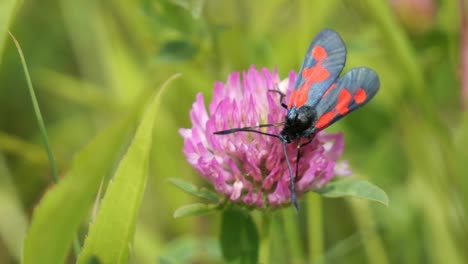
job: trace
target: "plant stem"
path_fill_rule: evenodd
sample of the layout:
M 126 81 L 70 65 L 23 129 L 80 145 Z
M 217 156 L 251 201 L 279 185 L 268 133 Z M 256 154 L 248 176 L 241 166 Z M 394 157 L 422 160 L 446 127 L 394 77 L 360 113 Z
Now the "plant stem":
M 323 240 L 324 242 L 323 233 L 323 226 L 322 199 L 320 195 L 314 194 L 312 193 L 308 195 L 306 204 L 307 208 L 307 220 L 309 224 L 307 232 L 309 244 L 308 248 L 309 256 L 309 262 L 319 259 L 323 254 L 324 249 Z
M 269 250 L 270 246 L 269 239 L 270 229 L 271 219 L 271 215 L 270 215 L 266 213 L 261 213 L 261 236 L 260 240 L 259 259 L 259 263 L 268 263 L 269 261 Z
M 290 252 L 292 263 L 305 263 L 303 249 L 301 245 L 301 240 L 299 234 L 300 234 L 299 229 L 298 215 L 295 209 L 291 207 L 283 211 L 283 219 L 285 230 L 285 237 L 288 242 L 288 248 L 289 246 L 288 252 Z
M 26 62 L 24 55 L 18 41 L 10 31 L 8 31 L 17 49 L 27 81 L 28 90 L 30 95 L 33 106 L 34 112 L 37 120 L 41 135 L 47 154 L 50 165 L 54 183 L 58 183 L 59 180 L 57 167 L 55 161 L 49 141 L 46 129 L 40 109 L 35 93 Z M 75 236 L 74 243 L 74 251 L 77 258 L 80 253 L 80 242 L 78 236 Z

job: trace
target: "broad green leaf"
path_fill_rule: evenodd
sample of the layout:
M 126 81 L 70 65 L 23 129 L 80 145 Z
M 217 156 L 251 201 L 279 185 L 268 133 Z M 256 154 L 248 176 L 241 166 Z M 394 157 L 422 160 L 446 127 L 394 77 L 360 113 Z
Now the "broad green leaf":
M 214 212 L 218 209 L 218 205 L 207 204 L 199 203 L 194 203 L 196 204 L 191 204 L 182 206 L 177 209 L 174 213 L 174 218 L 178 218 L 192 216 L 202 215 Z
M 19 1 L 13 0 L 4 0 L 0 1 L 0 65 L 1 65 L 3 50 L 5 43 L 9 26 L 15 12 L 16 8 L 17 5 Z
M 324 187 L 316 192 L 325 197 L 338 198 L 336 197 L 351 196 L 361 198 L 373 201 L 379 202 L 387 206 L 389 202 L 388 197 L 384 191 L 378 187 L 369 182 L 363 180 L 352 178 L 348 178 L 334 181 L 329 183 Z
M 146 111 L 131 143 L 125 155 L 119 164 L 118 168 L 112 181 L 108 187 L 95 220 L 91 226 L 82 253 L 78 259 L 78 263 L 85 263 L 94 256 L 98 258 L 102 263 L 124 263 L 127 261 L 129 245 L 133 237 L 136 218 L 139 209 L 146 184 L 150 150 L 152 139 L 154 123 L 155 122 L 157 110 L 161 95 L 171 80 L 180 75 L 173 75 L 163 86 L 148 106 Z
M 182 179 L 176 178 L 170 178 L 169 181 L 184 191 L 195 196 L 203 199 L 211 203 L 217 203 L 221 202 L 219 196 L 215 193 L 204 188 L 200 188 L 194 185 L 193 184 Z
M 250 214 L 237 210 L 229 209 L 223 212 L 221 227 L 221 233 L 220 238 L 222 251 L 225 262 L 228 263 L 257 264 L 259 255 L 259 238 L 256 226 Z
M 77 154 L 72 163 L 69 172 L 54 186 L 48 191 L 34 211 L 31 224 L 26 236 L 23 251 L 23 263 L 63 263 L 80 224 L 94 201 L 100 184 L 105 175 L 110 172 L 118 155 L 122 144 L 126 138 L 133 119 L 134 113 L 128 117 L 105 129 Z

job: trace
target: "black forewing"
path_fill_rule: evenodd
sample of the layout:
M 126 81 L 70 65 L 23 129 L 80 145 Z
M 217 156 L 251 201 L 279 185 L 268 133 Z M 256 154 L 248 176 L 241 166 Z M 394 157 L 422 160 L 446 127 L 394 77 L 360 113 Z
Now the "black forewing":
M 328 89 L 331 84 L 335 82 L 344 67 L 346 59 L 346 48 L 343 41 L 337 32 L 329 29 L 324 29 L 318 33 L 309 46 L 302 65 L 295 83 L 294 89 L 301 89 L 300 93 L 305 93 L 308 99 L 305 104 L 309 106 L 315 106 L 318 102 L 324 92 Z M 311 52 L 317 47 L 320 47 L 326 50 L 326 56 L 320 60 L 315 59 Z M 303 106 L 295 98 L 291 98 L 290 105 Z M 323 68 L 327 70 L 328 76 L 327 78 L 323 78 Z
M 328 92 L 320 101 L 317 105 L 316 109 L 318 118 L 316 125 L 315 125 L 317 129 L 323 129 L 329 126 L 346 115 L 364 105 L 372 99 L 378 91 L 380 86 L 380 81 L 376 72 L 366 67 L 360 67 L 356 68 L 353 68 L 337 81 L 335 87 Z

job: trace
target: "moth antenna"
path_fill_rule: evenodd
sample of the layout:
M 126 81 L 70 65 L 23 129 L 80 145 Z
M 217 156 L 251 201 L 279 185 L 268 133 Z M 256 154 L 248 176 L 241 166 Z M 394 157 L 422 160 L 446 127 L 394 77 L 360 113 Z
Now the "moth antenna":
M 235 128 L 226 130 L 218 131 L 214 132 L 214 134 L 219 135 L 224 135 L 233 133 L 238 132 L 251 132 L 260 134 L 277 138 L 279 138 L 279 136 L 277 135 L 264 132 L 256 130 L 254 130 L 258 128 L 269 127 L 276 127 L 282 125 L 284 125 L 284 122 L 280 122 L 282 123 L 268 124 L 263 124 L 256 126 L 249 127 Z

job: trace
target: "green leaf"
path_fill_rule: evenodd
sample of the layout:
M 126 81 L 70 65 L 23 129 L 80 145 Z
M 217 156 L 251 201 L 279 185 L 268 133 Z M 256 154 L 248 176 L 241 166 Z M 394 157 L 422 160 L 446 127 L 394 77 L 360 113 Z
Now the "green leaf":
M 221 233 L 220 237 L 222 253 L 224 258 L 227 263 L 257 264 L 259 255 L 259 238 L 256 226 L 250 214 L 237 210 L 229 209 L 223 212 L 221 227 Z
M 163 86 L 147 108 L 146 112 L 125 155 L 119 164 L 118 168 L 112 181 L 108 187 L 95 220 L 91 227 L 81 254 L 78 259 L 78 263 L 86 263 L 91 257 L 95 256 L 103 263 L 124 263 L 127 261 L 129 246 L 133 237 L 136 218 L 139 209 L 146 184 L 150 150 L 152 140 L 154 123 L 162 92 L 168 86 L 169 82 L 180 75 L 173 75 Z
M 217 239 L 210 237 L 205 237 L 198 235 L 186 236 L 176 238 L 169 243 L 159 257 L 157 263 L 161 264 L 166 263 L 221 263 L 221 253 Z
M 348 178 L 334 181 L 329 183 L 324 187 L 316 192 L 325 197 L 338 198 L 336 197 L 351 196 L 356 197 L 378 202 L 388 206 L 389 201 L 387 194 L 383 190 L 369 182 L 362 180 L 354 178 Z
M 174 213 L 174 218 L 179 218 L 183 217 L 192 216 L 202 215 L 214 212 L 218 209 L 219 205 L 207 204 L 199 203 L 195 203 L 193 204 L 185 205 L 178 208 Z
M 219 196 L 215 193 L 211 191 L 204 188 L 200 188 L 194 185 L 193 184 L 182 179 L 176 178 L 170 178 L 169 181 L 184 191 L 195 196 L 203 199 L 211 203 L 217 203 L 221 202 Z
M 69 171 L 62 180 L 48 191 L 34 211 L 31 224 L 25 239 L 23 251 L 23 263 L 60 263 L 64 262 L 73 239 L 81 222 L 88 212 L 95 199 L 100 184 L 105 175 L 110 172 L 119 154 L 120 149 L 127 136 L 136 112 L 104 130 L 77 154 L 72 163 Z

